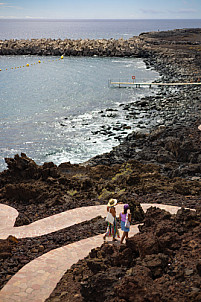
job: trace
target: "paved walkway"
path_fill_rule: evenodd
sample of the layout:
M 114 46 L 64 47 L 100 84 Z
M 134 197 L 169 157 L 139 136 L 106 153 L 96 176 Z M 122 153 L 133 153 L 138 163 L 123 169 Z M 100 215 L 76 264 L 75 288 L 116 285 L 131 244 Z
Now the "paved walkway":
M 103 234 L 85 239 L 53 250 L 37 258 L 26 265 L 17 273 L 12 277 L 0 292 L 0 302 L 11 302 L 15 301 L 22 302 L 26 302 L 30 301 L 37 302 L 41 302 L 47 299 L 65 272 L 75 263 L 89 254 L 90 250 L 99 246 L 103 243 Z M 99 215 L 106 217 L 106 205 L 79 208 L 64 212 L 38 221 L 26 226 L 20 227 L 13 227 L 17 215 L 17 211 L 10 207 L 0 204 L 0 238 L 7 238 L 8 235 L 11 234 L 19 238 L 32 237 L 52 232 L 83 221 L 89 220 Z M 150 206 L 156 206 L 166 210 L 173 214 L 176 213 L 179 207 L 157 204 L 141 204 L 145 212 Z M 138 231 L 137 225 L 131 226 L 131 230 L 129 236 L 135 235 Z M 121 205 L 117 205 L 117 215 L 119 214 L 123 207 L 122 203 Z
M 106 215 L 106 206 L 104 205 L 84 207 L 74 209 L 67 211 L 39 220 L 28 225 L 18 227 L 14 227 L 15 220 L 18 215 L 18 211 L 11 207 L 1 204 L 0 205 L 0 239 L 6 239 L 10 234 L 18 238 L 35 237 L 43 235 L 60 230 L 61 229 L 80 223 L 84 221 L 90 220 L 100 215 L 104 218 Z M 153 206 L 157 206 L 171 212 L 172 211 L 176 212 L 179 208 L 166 205 L 159 204 L 142 204 L 143 211 L 146 211 L 149 207 Z M 117 216 L 123 208 L 123 204 L 119 204 L 116 206 Z

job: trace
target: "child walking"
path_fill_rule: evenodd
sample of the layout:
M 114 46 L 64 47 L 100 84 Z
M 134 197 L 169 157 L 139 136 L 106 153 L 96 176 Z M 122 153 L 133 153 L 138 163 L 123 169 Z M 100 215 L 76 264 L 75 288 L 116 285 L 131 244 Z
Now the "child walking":
M 122 244 L 125 237 L 127 240 L 128 236 L 128 232 L 130 231 L 130 227 L 131 217 L 129 206 L 128 204 L 125 204 L 123 210 L 124 211 L 120 213 L 119 218 L 121 222 L 121 230 L 123 231 L 123 235 L 122 235 L 120 243 Z M 129 223 L 129 225 L 127 225 L 127 220 Z

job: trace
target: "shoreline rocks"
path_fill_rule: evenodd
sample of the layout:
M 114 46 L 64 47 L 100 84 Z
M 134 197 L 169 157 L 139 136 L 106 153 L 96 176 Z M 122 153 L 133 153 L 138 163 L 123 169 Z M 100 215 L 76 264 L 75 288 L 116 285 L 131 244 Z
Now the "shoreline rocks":
M 152 131 L 149 126 L 144 131 L 131 133 L 126 138 L 122 139 L 120 145 L 114 147 L 112 151 L 95 157 L 85 163 L 92 166 L 99 164 L 109 165 L 120 164 L 130 159 L 138 160 L 145 163 L 151 162 L 159 165 L 162 172 L 170 177 L 175 176 L 187 177 L 196 176 L 201 177 L 201 171 L 196 170 L 195 165 L 200 165 L 201 152 L 200 135 L 200 131 L 198 127 L 201 123 L 201 114 L 200 95 L 201 87 L 187 86 L 189 87 L 181 87 L 176 90 L 162 88 L 158 95 L 151 97 L 146 97 L 140 101 L 138 109 L 137 103 L 124 106 L 128 113 L 131 117 L 136 115 L 138 111 L 150 114 L 150 122 L 152 116 L 157 121 L 156 117 L 162 121 L 161 125 L 156 127 L 153 124 Z M 148 67 L 152 67 L 160 73 L 162 78 L 160 82 L 191 82 L 199 80 L 201 61 L 201 39 L 200 37 L 201 29 L 186 29 L 163 32 L 143 33 L 138 38 L 145 42 L 141 44 L 146 51 L 147 56 L 144 60 Z M 185 151 L 182 150 L 185 143 Z M 182 152 L 187 154 L 181 155 Z
M 184 177 L 190 179 L 193 177 L 197 177 L 201 180 L 201 172 L 200 168 L 201 164 L 200 137 L 200 132 L 197 127 L 199 123 L 194 121 L 195 122 L 184 124 L 181 123 L 173 126 L 160 127 L 148 133 L 131 132 L 118 146 L 113 148 L 113 150 L 108 153 L 96 156 L 85 163 L 87 165 L 93 166 L 100 165 L 111 165 L 122 164 L 129 160 L 136 160 L 145 163 L 152 163 L 158 165 L 160 168 L 160 172 L 171 178 L 174 177 Z

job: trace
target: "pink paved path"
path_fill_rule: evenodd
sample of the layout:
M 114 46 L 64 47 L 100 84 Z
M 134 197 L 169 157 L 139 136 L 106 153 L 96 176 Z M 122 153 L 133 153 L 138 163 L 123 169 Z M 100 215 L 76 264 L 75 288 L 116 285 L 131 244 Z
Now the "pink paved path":
M 0 239 L 6 239 L 10 234 L 18 238 L 34 237 L 39 236 L 46 234 L 80 223 L 84 221 L 89 220 L 100 215 L 104 218 L 106 215 L 106 206 L 104 205 L 84 207 L 74 209 L 67 211 L 39 220 L 28 225 L 17 227 L 13 227 L 15 220 L 18 215 L 18 211 L 11 207 L 1 204 L 0 205 Z M 178 207 L 174 207 L 166 205 L 148 204 L 142 204 L 143 209 L 146 211 L 147 208 L 151 206 L 158 206 L 167 210 L 168 211 L 172 211 L 172 209 L 178 210 Z M 122 203 L 116 206 L 118 216 L 123 207 Z
M 63 275 L 73 264 L 87 256 L 92 248 L 100 247 L 103 242 L 103 234 L 97 236 L 82 240 L 72 244 L 55 249 L 37 258 L 26 265 L 17 273 L 12 277 L 0 292 L 0 302 L 11 302 L 15 301 L 22 302 L 34 301 L 35 302 L 44 301 L 51 293 Z M 64 212 L 35 222 L 30 225 L 16 228 L 12 226 L 17 216 L 17 211 L 9 207 L 0 204 L 0 228 L 2 227 L 0 234 L 0 238 L 5 238 L 9 233 L 17 237 L 32 237 L 55 231 L 80 222 L 92 219 L 98 215 L 106 216 L 106 207 L 105 205 L 80 208 Z M 173 214 L 176 213 L 179 207 L 157 204 L 142 204 L 142 206 L 145 211 L 151 206 L 156 206 L 165 209 Z M 135 235 L 138 231 L 137 225 L 131 226 L 131 230 L 129 236 Z M 123 206 L 122 204 L 117 206 L 117 214 L 122 210 Z

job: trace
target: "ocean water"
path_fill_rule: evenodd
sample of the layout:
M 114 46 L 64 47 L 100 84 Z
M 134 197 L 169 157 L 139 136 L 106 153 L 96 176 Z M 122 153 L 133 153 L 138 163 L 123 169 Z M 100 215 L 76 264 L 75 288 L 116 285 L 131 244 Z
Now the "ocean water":
M 113 38 L 117 39 L 122 37 L 122 38 L 126 39 L 143 32 L 174 29 L 187 28 L 196 28 L 201 27 L 201 19 L 195 19 L 187 20 L 189 19 L 157 20 L 42 20 L 26 19 L 22 20 L 18 19 L 8 20 L 0 19 L 0 40 L 13 39 L 49 38 L 56 39 L 60 38 L 63 39 L 67 38 L 72 39 L 83 39 L 87 38 L 92 39 L 99 39 L 104 38 L 108 39 Z
M 133 130 L 138 130 L 136 123 L 126 117 L 126 112 L 121 105 L 134 102 L 146 95 L 155 94 L 157 90 L 148 88 L 138 89 L 115 89 L 108 86 L 108 80 L 131 80 L 134 74 L 137 81 L 147 82 L 156 80 L 160 76 L 153 70 L 147 68 L 141 59 L 131 58 L 66 57 L 62 60 L 56 57 L 18 56 L 0 56 L 0 116 L 0 171 L 6 168 L 4 157 L 12 157 L 23 152 L 40 164 L 51 160 L 56 164 L 68 161 L 72 163 L 81 163 L 96 155 L 109 151 L 115 146 L 119 144 L 119 139 L 124 137 Z M 158 29 L 165 29 L 184 27 L 188 24 L 195 27 L 199 27 L 199 21 L 194 20 L 194 22 L 186 20 L 181 23 L 177 21 L 172 21 L 171 26 L 161 21 L 150 21 L 136 20 L 136 22 L 122 20 L 92 21 L 42 21 L 0 20 L 0 39 L 49 37 L 54 38 L 110 38 L 129 37 L 144 31 Z M 130 126 L 122 131 L 115 130 L 120 125 Z M 146 126 L 150 121 L 142 119 L 143 113 L 140 120 Z M 113 131 L 105 133 L 103 129 L 110 129 Z M 29 67 L 25 67 L 28 62 Z
M 131 124 L 126 118 L 126 112 L 121 109 L 121 104 L 132 102 L 149 93 L 149 89 L 136 90 L 132 89 L 115 89 L 108 86 L 108 79 L 120 80 L 122 79 L 131 81 L 133 74 L 140 81 L 149 81 L 158 78 L 158 74 L 153 70 L 146 70 L 145 64 L 140 59 L 124 58 L 108 58 L 66 57 L 62 60 L 52 57 L 22 56 L 0 56 L 0 63 L 2 71 L 0 75 L 1 79 L 0 86 L 0 152 L 1 168 L 5 168 L 4 157 L 11 157 L 17 153 L 24 152 L 40 164 L 46 161 L 52 161 L 57 164 L 66 161 L 73 163 L 82 162 L 98 154 L 111 150 L 111 148 L 119 143 L 117 139 L 101 134 L 94 135 L 104 124 L 111 128 L 118 123 Z M 132 130 L 127 130 L 122 137 Z M 40 60 L 42 63 L 33 65 Z M 28 62 L 29 67 L 25 67 Z

